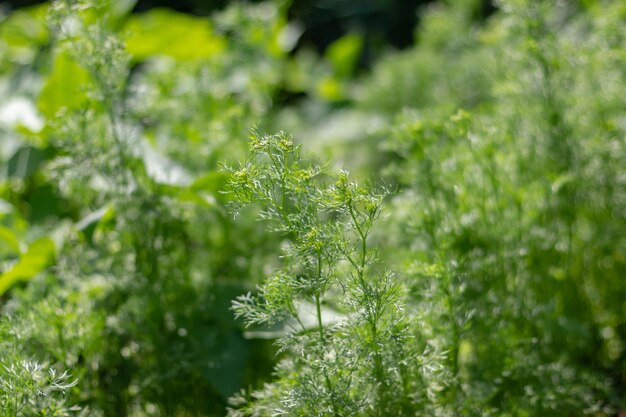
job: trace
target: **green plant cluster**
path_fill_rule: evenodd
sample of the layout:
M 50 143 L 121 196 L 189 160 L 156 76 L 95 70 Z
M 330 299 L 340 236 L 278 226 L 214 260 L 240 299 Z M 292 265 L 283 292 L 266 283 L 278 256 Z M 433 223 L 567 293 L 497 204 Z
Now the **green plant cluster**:
M 2 25 L 8 34 L 1 46 L 20 50 L 6 56 L 5 87 L 12 92 L 4 108 L 9 113 L 2 150 L 6 163 L 2 186 L 2 272 L 0 286 L 6 328 L 19 335 L 11 339 L 22 347 L 20 355 L 6 358 L 8 370 L 28 361 L 42 364 L 33 378 L 41 379 L 43 366 L 79 382 L 58 393 L 46 387 L 42 392 L 53 404 L 66 404 L 66 414 L 86 411 L 87 415 L 173 415 L 181 413 L 222 414 L 228 398 L 244 384 L 252 384 L 271 370 L 273 361 L 270 341 L 247 341 L 229 309 L 231 299 L 243 291 L 245 280 L 254 282 L 261 277 L 266 251 L 273 251 L 271 242 L 261 251 L 254 249 L 267 240 L 255 221 L 233 223 L 219 192 L 226 175 L 217 170 L 217 161 L 244 149 L 229 139 L 246 134 L 250 126 L 267 111 L 283 51 L 275 45 L 276 34 L 283 23 L 279 9 L 270 4 L 253 7 L 233 6 L 212 22 L 160 10 L 128 17 L 118 2 L 59 2 L 10 15 Z M 49 413 L 44 401 L 39 409 L 1 410 L 6 416 Z M 30 38 L 33 25 L 41 25 L 41 44 Z M 231 65 L 238 68 L 238 75 L 226 70 Z
M 424 8 L 412 48 L 382 55 L 369 73 L 357 72 L 364 37 L 354 32 L 334 42 L 322 55 L 303 49 L 291 54 L 302 28 L 287 19 L 287 2 L 235 3 L 205 19 L 161 9 L 131 15 L 134 1 L 57 1 L 0 17 L 0 416 L 512 416 L 619 416 L 626 411 L 626 65 L 626 6 L 620 1 L 499 0 L 494 15 L 477 22 L 481 1 L 449 0 Z
M 233 409 L 232 415 L 266 414 L 307 415 L 362 415 L 368 410 L 376 410 L 375 415 L 387 415 L 404 409 L 415 392 L 413 368 L 410 364 L 413 353 L 405 337 L 408 331 L 399 306 L 400 292 L 393 273 L 376 267 L 375 253 L 368 245 L 373 226 L 381 214 L 383 194 L 354 183 L 345 171 L 336 176 L 328 175 L 319 166 L 311 165 L 302 158 L 300 149 L 284 132 L 271 136 L 253 136 L 250 145 L 253 154 L 241 168 L 233 170 L 228 189 L 237 204 L 261 203 L 263 210 L 259 217 L 268 221 L 271 229 L 290 238 L 284 250 L 284 266 L 261 285 L 256 296 L 249 294 L 237 298 L 233 304 L 234 315 L 244 318 L 247 324 L 273 324 L 284 320 L 290 331 L 279 342 L 281 350 L 295 353 L 277 366 L 277 384 L 255 394 L 250 409 Z M 307 308 L 316 311 L 313 323 L 306 321 Z M 235 405 L 246 402 L 243 396 L 234 400 Z M 322 306 L 330 306 L 334 309 L 322 313 Z

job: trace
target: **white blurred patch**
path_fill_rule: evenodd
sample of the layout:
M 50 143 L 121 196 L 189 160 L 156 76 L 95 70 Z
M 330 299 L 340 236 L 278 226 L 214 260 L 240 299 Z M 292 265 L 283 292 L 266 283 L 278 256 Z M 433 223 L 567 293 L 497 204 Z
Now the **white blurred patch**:
M 33 102 L 25 97 L 13 97 L 6 102 L 0 105 L 0 125 L 10 128 L 21 126 L 25 127 L 33 132 L 39 132 L 44 127 L 44 123 L 43 119 L 38 112 Z
M 286 52 L 290 52 L 296 45 L 301 36 L 304 32 L 304 26 L 296 22 L 287 24 L 280 32 L 278 38 L 278 44 L 282 51 Z
M 142 156 L 148 173 L 152 179 L 159 183 L 172 185 L 183 186 L 189 185 L 192 181 L 192 177 L 184 168 L 174 161 L 170 159 L 153 148 L 147 140 L 143 140 L 141 143 Z

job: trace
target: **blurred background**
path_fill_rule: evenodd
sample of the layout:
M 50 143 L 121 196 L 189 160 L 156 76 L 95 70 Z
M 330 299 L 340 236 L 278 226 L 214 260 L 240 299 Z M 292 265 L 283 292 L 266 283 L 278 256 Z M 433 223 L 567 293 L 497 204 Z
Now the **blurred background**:
M 303 32 L 298 42 L 298 47 L 310 46 L 321 52 L 334 41 L 348 33 L 353 32 L 362 34 L 365 39 L 365 47 L 359 63 L 364 67 L 370 66 L 376 53 L 390 46 L 397 48 L 405 48 L 414 43 L 414 33 L 420 10 L 435 0 L 375 0 L 371 1 L 349 0 L 285 0 L 289 20 L 300 24 Z M 141 12 L 157 7 L 165 7 L 182 12 L 202 16 L 206 16 L 213 12 L 224 8 L 229 4 L 229 0 L 138 0 L 133 8 L 133 12 Z M 481 6 L 475 9 L 475 19 L 484 19 L 495 11 L 495 6 L 491 0 L 481 0 Z M 8 10 L 44 2 L 35 0 L 16 0 L 1 2 Z M 260 0 L 247 0 L 252 3 Z
M 626 407 L 626 118 L 626 2 L 606 0 L 497 0 L 413 1 L 393 0 L 193 1 L 75 0 L 54 2 L 0 1 L 0 417 L 46 415 L 133 416 L 223 416 L 237 392 L 261 407 L 281 397 L 263 384 L 277 380 L 275 365 L 290 354 L 277 354 L 276 340 L 288 333 L 286 324 L 250 329 L 232 315 L 231 300 L 250 291 L 281 268 L 291 237 L 269 232 L 253 207 L 233 216 L 224 165 L 235 166 L 246 158 L 250 131 L 292 133 L 310 158 L 332 170 L 346 167 L 359 182 L 372 179 L 394 191 L 386 200 L 382 223 L 371 237 L 382 264 L 396 271 L 409 326 L 398 352 L 411 356 L 402 398 L 405 415 L 528 417 L 622 416 Z M 340 293 L 324 304 L 340 317 L 346 310 Z M 343 341 L 359 349 L 359 340 Z

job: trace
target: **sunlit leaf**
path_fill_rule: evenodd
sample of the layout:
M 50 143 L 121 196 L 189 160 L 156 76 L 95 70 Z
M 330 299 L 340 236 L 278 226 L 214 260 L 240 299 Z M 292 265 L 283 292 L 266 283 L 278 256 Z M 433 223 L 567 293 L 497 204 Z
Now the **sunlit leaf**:
M 88 100 L 87 89 L 90 79 L 89 75 L 86 70 L 81 67 L 65 52 L 56 54 L 53 64 L 52 72 L 47 77 L 38 100 L 38 106 L 41 112 L 47 117 L 51 118 L 59 111 L 63 109 L 70 110 L 78 109 L 84 106 Z
M 223 172 L 211 172 L 198 178 L 190 185 L 190 189 L 196 193 L 205 192 L 210 194 L 218 198 L 222 198 L 224 195 L 220 192 L 223 190 L 228 179 L 228 176 Z
M 333 66 L 335 74 L 340 77 L 348 77 L 354 72 L 363 44 L 362 36 L 352 33 L 341 38 L 330 45 L 326 52 L 326 56 Z
M 0 295 L 3 294 L 15 284 L 20 281 L 27 281 L 33 278 L 47 267 L 55 256 L 55 245 L 52 239 L 44 237 L 37 240 L 31 244 L 26 252 L 22 255 L 17 263 L 10 269 L 0 275 Z
M 116 0 L 111 2 L 110 7 L 109 5 L 111 11 L 114 16 L 125 16 L 129 14 L 135 6 L 137 4 L 137 0 Z
M 332 77 L 327 77 L 322 79 L 317 83 L 316 88 L 316 92 L 319 97 L 325 100 L 330 101 L 337 101 L 343 99 L 345 96 L 344 87 L 341 82 L 337 79 Z
M 48 5 L 44 4 L 17 10 L 13 13 L 5 20 L 0 23 L 0 43 L 6 44 L 8 48 L 9 54 L 7 58 L 13 61 L 24 64 L 30 63 L 34 58 L 38 48 L 46 44 L 49 39 L 49 35 L 45 20 Z
M 9 254 L 20 254 L 20 247 L 19 240 L 15 234 L 12 230 L 0 224 L 0 254 L 4 255 Z
M 295 306 L 304 329 L 301 328 L 299 323 L 295 319 L 290 318 L 285 321 L 271 325 L 253 329 L 245 332 L 244 337 L 251 339 L 275 339 L 286 336 L 300 330 L 309 330 L 317 328 L 316 304 L 306 301 L 298 301 Z M 329 307 L 322 306 L 321 310 L 322 320 L 326 326 L 331 326 L 343 322 L 347 319 L 347 315 L 339 312 Z
M 224 40 L 220 38 L 214 33 L 209 21 L 205 19 L 191 16 L 164 9 L 154 9 L 148 12 L 130 18 L 124 30 L 127 49 L 134 59 L 140 61 L 153 56 L 164 55 L 180 60 L 203 59 L 219 54 L 225 46 Z
M 38 168 L 41 163 L 45 158 L 45 152 L 36 148 L 28 146 L 29 147 L 22 147 L 15 152 L 8 162 L 7 167 L 7 175 L 10 177 L 14 177 L 23 179 L 32 175 Z

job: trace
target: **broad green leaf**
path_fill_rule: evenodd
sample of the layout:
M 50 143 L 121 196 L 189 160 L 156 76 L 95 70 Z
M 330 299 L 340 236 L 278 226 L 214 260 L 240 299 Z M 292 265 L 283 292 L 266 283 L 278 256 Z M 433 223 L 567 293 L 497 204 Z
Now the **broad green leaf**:
M 265 326 L 244 332 L 244 337 L 248 339 L 275 339 L 286 336 L 293 333 L 296 329 L 300 330 L 300 325 L 295 319 L 291 318 L 281 322 Z M 309 330 L 317 328 L 317 317 L 316 306 L 309 301 L 299 300 L 294 303 L 304 330 Z M 346 315 L 326 306 L 321 307 L 322 320 L 325 325 L 333 325 L 343 322 L 348 319 Z
M 15 234 L 12 230 L 0 224 L 0 255 L 12 254 L 20 254 L 20 247 L 19 240 Z
M 14 207 L 12 204 L 0 198 L 0 223 L 18 237 L 23 236 L 24 232 L 28 229 L 28 223 L 20 214 Z
M 196 192 L 202 191 L 211 193 L 216 196 L 219 195 L 221 190 L 223 190 L 228 179 L 228 175 L 223 172 L 210 172 L 194 180 L 192 184 L 190 185 L 190 189 Z
M 46 156 L 44 151 L 30 146 L 22 147 L 15 152 L 8 162 L 7 167 L 7 176 L 24 179 L 29 177 L 36 172 L 40 165 L 45 159 Z
M 218 202 L 224 203 L 230 199 L 229 195 L 222 192 L 229 177 L 225 172 L 210 172 L 196 179 L 187 187 L 177 194 L 177 198 L 181 201 L 191 202 L 207 208 L 216 208 L 223 211 L 223 206 L 218 204 Z
M 52 71 L 46 79 L 38 100 L 38 106 L 40 110 L 46 117 L 51 118 L 59 111 L 63 109 L 74 110 L 84 107 L 88 99 L 87 92 L 87 87 L 90 81 L 90 77 L 85 69 L 81 67 L 65 52 L 60 52 L 55 57 Z
M 77 5 L 73 8 L 72 13 L 76 14 L 82 21 L 88 25 L 92 25 L 98 22 L 108 25 L 111 29 L 115 30 L 132 11 L 137 4 L 137 0 L 103 0 L 98 2 L 84 2 L 81 6 Z
M 4 43 L 8 48 L 9 60 L 24 64 L 30 63 L 34 58 L 38 48 L 46 44 L 49 39 L 49 35 L 45 20 L 48 5 L 44 4 L 21 9 L 15 11 L 5 20 L 0 23 L 0 43 Z
M 205 345 L 200 346 L 203 350 L 214 351 L 217 358 L 213 361 L 207 361 L 201 365 L 200 370 L 224 399 L 228 398 L 240 389 L 244 377 L 244 373 L 246 369 L 249 352 L 249 346 L 239 332 L 234 331 L 227 333 L 222 333 L 218 334 L 218 340 L 212 337 L 206 337 Z
M 206 351 L 213 357 L 213 361 L 206 361 L 200 364 L 200 371 L 204 374 L 206 379 L 212 383 L 217 391 L 225 398 L 229 397 L 240 389 L 249 358 L 250 352 L 249 348 L 250 344 L 244 339 L 240 331 L 236 329 L 231 310 L 231 300 L 243 290 L 238 284 L 225 281 L 216 281 L 211 289 L 214 296 L 213 302 L 208 306 L 211 316 L 223 330 L 216 334 L 205 333 L 195 339 L 199 342 L 195 347 L 206 356 Z
M 363 45 L 363 40 L 361 36 L 352 33 L 344 36 L 333 43 L 329 46 L 326 52 L 326 56 L 332 65 L 336 76 L 343 78 L 351 76 L 353 73 Z
M 74 226 L 80 231 L 84 231 L 95 226 L 108 212 L 112 210 L 111 206 L 105 205 L 99 209 L 90 213 L 84 217 L 78 222 Z
M 316 85 L 315 93 L 322 99 L 328 101 L 339 101 L 345 98 L 345 94 L 344 87 L 341 82 L 337 79 L 333 77 L 327 77 L 320 80 Z
M 77 231 L 81 232 L 87 240 L 91 242 L 95 233 L 99 226 L 106 224 L 108 220 L 112 219 L 115 214 L 114 208 L 110 205 L 106 205 L 90 213 L 84 217 L 74 225 Z
M 47 237 L 42 237 L 31 244 L 26 252 L 21 256 L 19 261 L 10 269 L 0 275 L 0 295 L 2 295 L 16 283 L 20 281 L 28 281 L 44 270 L 51 262 L 55 255 L 55 246 L 53 240 Z
M 224 48 L 225 44 L 224 40 L 215 35 L 209 21 L 203 18 L 195 17 L 164 9 L 154 9 L 143 14 L 131 17 L 127 23 L 124 31 L 127 50 L 138 62 L 154 56 L 165 55 L 180 60 L 204 59 L 220 53 Z
M 304 27 L 300 24 L 296 22 L 285 24 L 279 27 L 280 31 L 279 32 L 275 42 L 277 46 L 281 52 L 289 52 L 293 50 L 296 46 L 298 41 L 304 32 Z
M 113 15 L 117 17 L 122 17 L 127 15 L 132 12 L 133 9 L 137 3 L 137 0 L 114 0 L 110 5 L 110 10 Z

